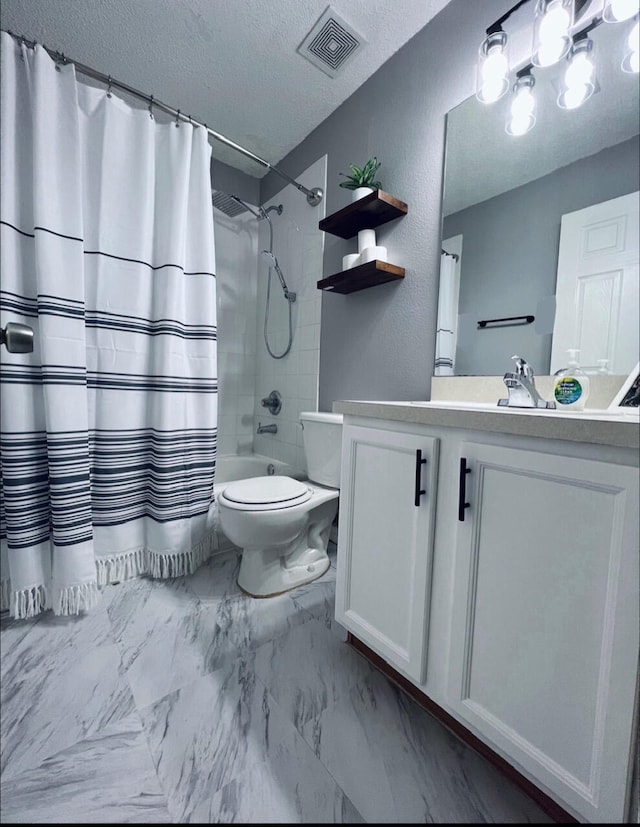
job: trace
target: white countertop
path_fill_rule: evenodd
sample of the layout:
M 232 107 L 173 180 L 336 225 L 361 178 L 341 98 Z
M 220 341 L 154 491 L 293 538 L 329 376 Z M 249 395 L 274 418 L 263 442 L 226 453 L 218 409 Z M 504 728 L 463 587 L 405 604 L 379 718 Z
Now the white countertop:
M 338 413 L 435 426 L 445 426 L 525 436 L 565 440 L 633 449 L 640 448 L 640 423 L 637 413 L 612 413 L 606 410 L 588 409 L 581 411 L 568 411 L 549 409 L 523 409 L 499 407 L 495 404 L 455 401 L 374 401 L 340 400 L 333 403 L 333 411 Z

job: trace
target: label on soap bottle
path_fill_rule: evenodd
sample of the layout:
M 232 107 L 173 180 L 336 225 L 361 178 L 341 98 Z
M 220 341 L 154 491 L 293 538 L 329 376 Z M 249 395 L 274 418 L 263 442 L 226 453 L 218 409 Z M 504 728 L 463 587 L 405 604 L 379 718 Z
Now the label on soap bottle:
M 576 377 L 566 376 L 560 379 L 556 384 L 554 390 L 554 396 L 557 403 L 561 405 L 573 404 L 579 400 L 583 393 L 583 388 L 581 383 Z

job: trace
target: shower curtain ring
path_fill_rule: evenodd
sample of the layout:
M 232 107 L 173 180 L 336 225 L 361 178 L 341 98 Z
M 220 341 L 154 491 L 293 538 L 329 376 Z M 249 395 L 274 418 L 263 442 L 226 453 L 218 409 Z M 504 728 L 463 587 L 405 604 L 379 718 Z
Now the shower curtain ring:
M 181 110 L 178 110 L 177 113 L 175 123 L 175 127 L 178 128 L 179 128 L 180 124 L 179 122 Z
M 153 120 L 154 118 L 153 111 L 154 97 L 155 96 L 151 95 L 149 100 L 149 104 L 148 109 L 150 118 Z
M 107 95 L 107 99 L 112 97 L 112 79 L 110 74 L 108 77 Z

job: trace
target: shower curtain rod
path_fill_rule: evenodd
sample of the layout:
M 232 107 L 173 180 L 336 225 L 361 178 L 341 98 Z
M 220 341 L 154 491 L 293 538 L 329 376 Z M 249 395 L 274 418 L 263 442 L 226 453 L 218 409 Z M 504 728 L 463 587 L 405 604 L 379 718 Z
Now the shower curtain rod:
M 156 108 L 180 120 L 205 129 L 210 137 L 222 143 L 272 171 L 305 194 L 307 202 L 312 206 L 318 205 L 322 200 L 324 194 L 322 188 L 314 188 L 310 190 L 270 163 L 228 138 L 212 129 L 164 103 L 132 87 L 64 55 L 65 54 L 51 49 L 40 43 L 50 56 L 58 64 L 66 65 L 72 63 L 78 72 L 94 79 L 107 85 L 107 89 L 116 88 L 121 90 L 148 103 L 150 113 Z M 9 35 L 27 47 L 32 49 L 39 44 L 35 41 L 30 41 L 23 36 L 7 30 Z

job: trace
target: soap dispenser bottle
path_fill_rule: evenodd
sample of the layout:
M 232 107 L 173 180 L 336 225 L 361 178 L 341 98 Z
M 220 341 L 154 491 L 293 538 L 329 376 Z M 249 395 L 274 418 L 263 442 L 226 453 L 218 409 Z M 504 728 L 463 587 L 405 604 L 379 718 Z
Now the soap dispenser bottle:
M 568 349 L 568 357 L 567 368 L 558 371 L 554 385 L 554 398 L 558 410 L 583 410 L 589 395 L 590 385 L 589 377 L 579 366 L 579 349 Z

